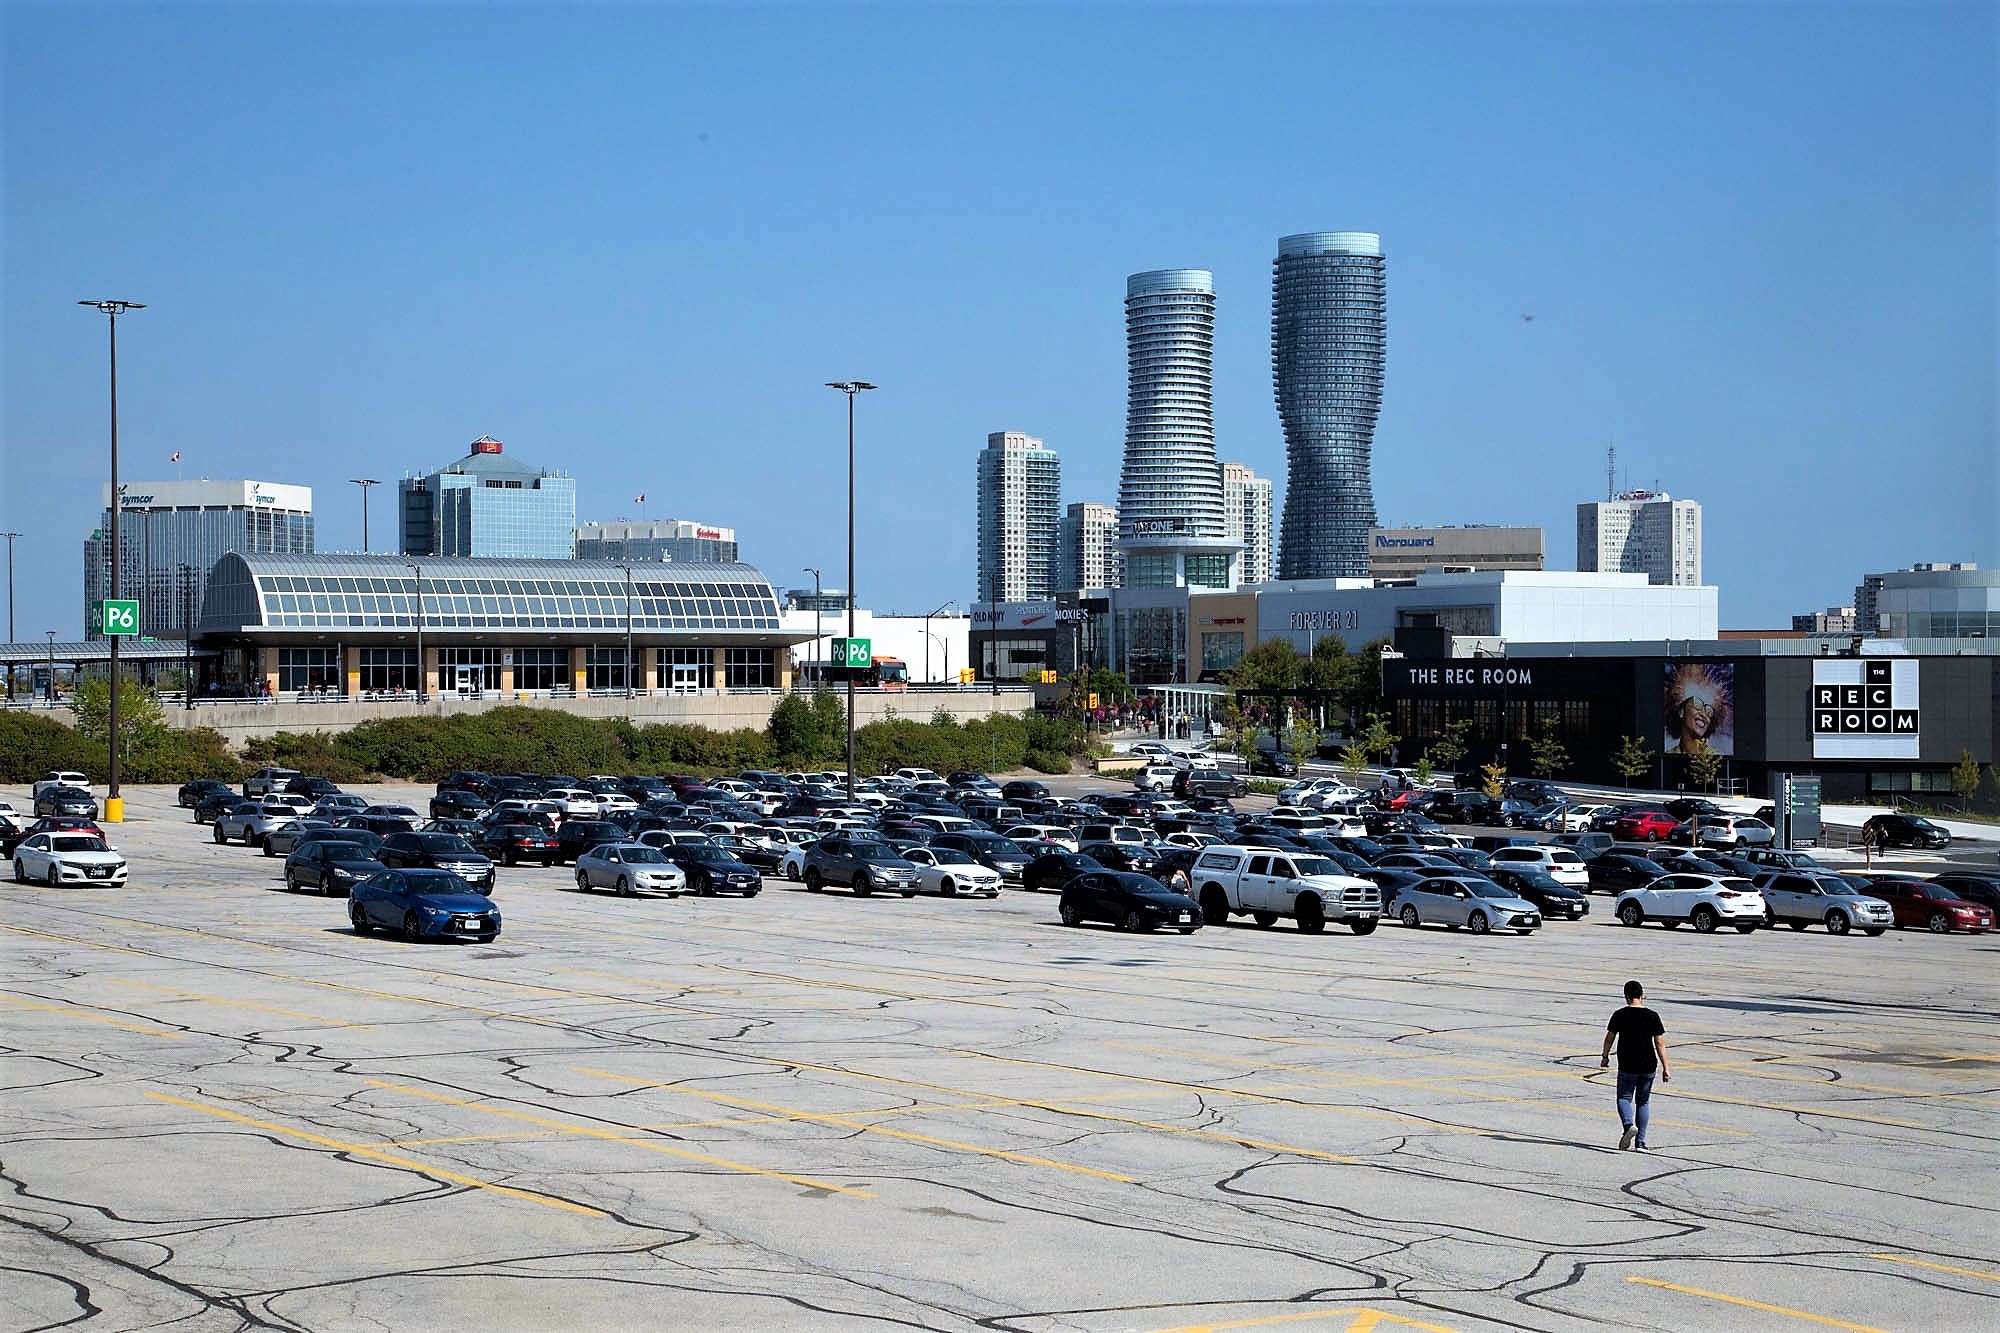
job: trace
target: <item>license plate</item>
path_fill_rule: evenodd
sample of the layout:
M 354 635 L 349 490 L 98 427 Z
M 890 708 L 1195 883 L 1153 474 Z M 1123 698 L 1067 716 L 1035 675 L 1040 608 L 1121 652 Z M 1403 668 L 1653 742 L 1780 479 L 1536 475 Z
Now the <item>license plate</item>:
M 1191 921 L 1191 915 L 1184 912 L 1179 914 L 1177 920 L 1180 922 L 1187 922 Z
M 476 933 L 484 929 L 484 922 L 479 920 L 469 920 L 460 923 L 460 928 L 463 932 Z

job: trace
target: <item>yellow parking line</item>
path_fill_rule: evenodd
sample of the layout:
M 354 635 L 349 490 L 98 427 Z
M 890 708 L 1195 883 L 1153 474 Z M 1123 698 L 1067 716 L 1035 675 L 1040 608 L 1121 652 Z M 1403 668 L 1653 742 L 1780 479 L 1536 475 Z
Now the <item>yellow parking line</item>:
M 1430 1333 L 1456 1333 L 1445 1326 L 1414 1320 L 1374 1308 L 1348 1306 L 1157 1330 L 1156 1333 L 1210 1333 L 1298 1322 L 1350 1318 L 1344 1333 L 1369 1333 L 1385 1322 Z
M 2000 1273 L 1956 1267 L 1884 1253 L 1878 1253 L 1868 1256 L 1873 1259 L 1929 1269 L 1996 1282 L 2000 1282 Z
M 103 950 L 119 952 L 139 957 L 151 957 L 142 951 L 85 939 L 40 931 L 12 925 L 0 925 L 0 929 L 28 936 Z
M 996 1149 L 875 1125 L 846 1116 L 823 1114 L 660 1082 L 649 1081 L 580 1067 L 577 1072 L 631 1084 L 758 1110 L 787 1114 L 801 1120 L 824 1123 L 936 1147 L 1033 1165 L 1125 1183 L 1138 1183 L 1131 1177 L 1031 1155 Z
M 1626 1280 L 1630 1283 L 1645 1285 L 1718 1301 L 1738 1306 L 1782 1315 L 1821 1325 L 1848 1330 L 1852 1333 L 1885 1333 L 1884 1330 L 1781 1306 L 1638 1276 L 1628 1276 Z
M 184 1039 L 188 1034 L 137 1024 L 84 1011 L 81 1007 L 67 1004 L 46 1004 L 6 995 L 0 997 L 0 1001 L 25 1008 L 55 1013 L 99 1023 L 147 1035 L 163 1037 L 170 1039 Z
M 256 1119 L 228 1110 L 149 1091 L 145 1095 L 149 1098 L 243 1124 L 268 1132 L 316 1144 L 417 1172 L 432 1178 L 521 1199 L 548 1207 L 592 1217 L 607 1217 L 603 1211 L 551 1196 L 501 1185 L 381 1151 L 364 1145 L 346 1142 L 296 1128 Z
M 970 998 L 909 992 L 842 982 L 820 980 L 717 964 L 701 964 L 712 969 L 799 985 L 885 995 L 897 998 L 935 1001 L 1014 1011 L 1016 1006 Z
M 109 978 L 112 984 L 141 989 L 214 1004 L 251 1010 L 307 1020 L 325 1027 L 361 1030 L 370 1030 L 369 1025 L 351 1023 L 308 1013 L 266 1006 L 189 991 L 114 978 Z
M 624 1132 L 571 1122 L 546 1119 L 504 1109 L 476 1100 L 456 1098 L 393 1083 L 371 1080 L 369 1085 L 441 1103 L 465 1107 L 549 1129 L 626 1144 L 747 1174 L 776 1179 L 810 1188 L 866 1198 L 876 1197 L 870 1192 L 720 1158 L 637 1137 L 628 1126 Z

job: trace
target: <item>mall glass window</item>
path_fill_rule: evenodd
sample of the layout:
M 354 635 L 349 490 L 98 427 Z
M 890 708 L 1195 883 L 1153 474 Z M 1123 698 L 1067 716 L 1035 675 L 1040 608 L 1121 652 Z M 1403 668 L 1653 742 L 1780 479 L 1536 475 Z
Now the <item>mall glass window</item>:
M 660 652 L 660 686 L 680 692 L 712 688 L 713 650 L 703 648 L 666 648 Z
M 563 648 L 515 648 L 514 653 L 514 682 L 516 690 L 541 690 L 572 687 L 569 649 Z
M 416 690 L 418 683 L 418 663 L 415 648 L 361 648 L 359 652 L 360 688 L 365 691 L 398 690 Z
M 306 691 L 326 691 L 343 692 L 341 650 L 337 647 L 311 647 L 307 648 L 282 648 L 278 650 L 278 689 L 283 692 Z
M 502 650 L 496 648 L 448 647 L 438 649 L 437 656 L 440 691 L 459 689 L 461 669 L 466 673 L 465 688 L 480 690 L 498 690 L 501 684 Z
M 1240 631 L 1219 633 L 1210 633 L 1202 635 L 1202 668 L 1204 673 L 1227 670 L 1240 664 L 1244 656 L 1244 633 Z
M 767 648 L 727 648 L 725 652 L 725 685 L 731 689 L 774 688 L 777 682 L 772 652 Z
M 1176 559 L 1170 555 L 1128 555 L 1126 559 L 1124 586 L 1129 588 L 1150 587 L 1171 587 L 1176 585 Z
M 588 689 L 622 689 L 626 687 L 628 662 L 624 646 L 614 647 L 590 647 L 586 654 L 586 684 Z M 636 666 L 641 660 L 640 651 L 635 649 L 628 663 Z M 633 679 L 636 687 L 640 682 L 638 672 L 634 672 Z
M 1185 582 L 1190 586 L 1225 588 L 1229 586 L 1229 573 L 1230 557 L 1226 554 L 1191 554 L 1184 557 Z

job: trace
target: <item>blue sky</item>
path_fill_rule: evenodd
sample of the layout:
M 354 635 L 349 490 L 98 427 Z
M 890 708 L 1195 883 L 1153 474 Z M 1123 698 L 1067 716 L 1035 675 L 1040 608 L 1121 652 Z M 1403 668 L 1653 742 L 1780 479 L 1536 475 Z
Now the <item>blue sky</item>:
M 1124 412 L 1123 279 L 1144 268 L 1212 267 L 1218 285 L 1217 412 L 1221 452 L 1283 482 L 1285 459 L 1269 379 L 1269 267 L 1281 233 L 1378 230 L 1389 258 L 1390 343 L 1375 485 L 1385 521 L 1542 524 L 1554 567 L 1574 567 L 1574 504 L 1603 494 L 1605 446 L 1616 441 L 1626 479 L 1702 500 L 1725 626 L 1767 626 L 1848 597 L 1859 574 L 1929 559 L 2000 563 L 1995 416 L 1995 10 L 1986 5 L 736 6 L 14 5 L 4 8 L 5 390 L 0 526 L 20 530 L 19 637 L 80 630 L 81 542 L 96 516 L 105 452 L 103 319 L 73 301 L 107 295 L 150 303 L 121 327 L 121 437 L 127 479 L 210 475 L 313 485 L 321 549 L 359 549 L 359 499 L 344 479 L 434 469 L 489 432 L 522 459 L 576 474 L 583 519 L 670 515 L 735 526 L 747 557 L 783 587 L 843 564 L 844 415 L 830 378 L 878 382 L 861 407 L 860 595 L 865 605 L 919 612 L 974 592 L 973 459 L 989 430 L 1028 430 L 1063 455 L 1065 499 L 1115 501 Z

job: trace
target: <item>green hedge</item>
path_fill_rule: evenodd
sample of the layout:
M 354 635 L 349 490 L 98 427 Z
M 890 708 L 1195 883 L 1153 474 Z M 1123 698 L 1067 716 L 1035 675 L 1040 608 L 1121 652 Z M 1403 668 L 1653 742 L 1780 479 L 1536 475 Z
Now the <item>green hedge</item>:
M 109 780 L 107 744 L 48 716 L 7 710 L 0 712 L 0 782 L 30 782 L 52 769 L 83 771 L 96 783 Z M 211 777 L 233 781 L 242 775 L 242 765 L 229 751 L 223 736 L 209 727 L 180 731 L 154 723 L 121 734 L 129 736 L 120 778 L 132 783 L 180 783 L 196 777 Z

